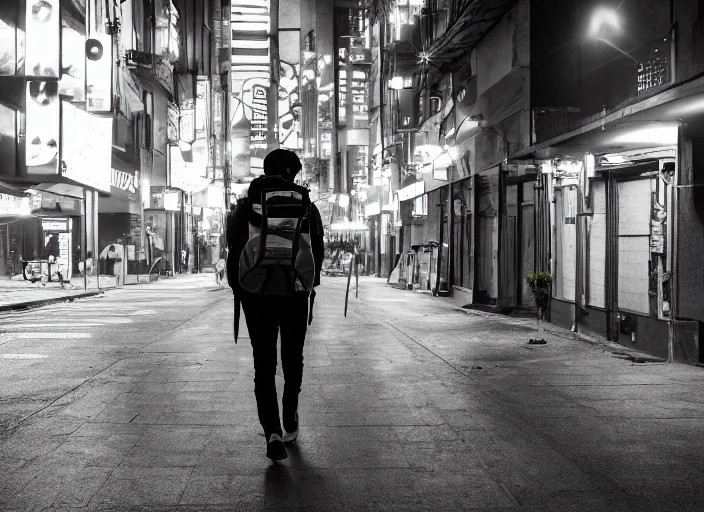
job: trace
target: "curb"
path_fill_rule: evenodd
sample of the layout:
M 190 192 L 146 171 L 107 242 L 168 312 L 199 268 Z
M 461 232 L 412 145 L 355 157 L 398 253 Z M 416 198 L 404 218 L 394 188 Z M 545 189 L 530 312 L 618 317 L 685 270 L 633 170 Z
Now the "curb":
M 67 302 L 72 302 L 77 299 L 93 297 L 104 294 L 106 290 L 96 291 L 58 297 L 47 299 L 15 303 L 13 304 L 0 305 L 0 312 L 3 312 L 21 310 L 34 309 L 53 304 Z

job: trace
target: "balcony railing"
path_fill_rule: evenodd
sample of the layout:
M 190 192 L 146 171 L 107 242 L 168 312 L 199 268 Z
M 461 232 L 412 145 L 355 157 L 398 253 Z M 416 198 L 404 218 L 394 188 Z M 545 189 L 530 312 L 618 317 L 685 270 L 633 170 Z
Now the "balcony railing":
M 532 108 L 532 144 L 539 144 L 549 140 L 562 134 L 567 133 L 577 128 L 583 116 L 578 108 Z

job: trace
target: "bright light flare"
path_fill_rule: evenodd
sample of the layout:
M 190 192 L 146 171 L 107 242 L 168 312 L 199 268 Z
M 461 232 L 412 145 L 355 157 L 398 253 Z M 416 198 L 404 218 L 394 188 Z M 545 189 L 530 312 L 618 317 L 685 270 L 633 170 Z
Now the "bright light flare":
M 669 125 L 667 126 L 649 127 L 630 131 L 614 138 L 614 143 L 621 143 L 665 145 L 673 145 L 677 144 L 678 136 L 678 126 Z
M 621 22 L 615 9 L 607 7 L 603 7 L 596 10 L 593 15 L 591 21 L 589 31 L 590 36 L 594 38 L 600 38 L 603 32 L 604 27 L 608 27 L 618 32 L 621 30 Z
M 390 88 L 395 90 L 399 90 L 403 89 L 404 81 L 403 77 L 397 76 L 396 76 L 391 79 L 389 86 Z

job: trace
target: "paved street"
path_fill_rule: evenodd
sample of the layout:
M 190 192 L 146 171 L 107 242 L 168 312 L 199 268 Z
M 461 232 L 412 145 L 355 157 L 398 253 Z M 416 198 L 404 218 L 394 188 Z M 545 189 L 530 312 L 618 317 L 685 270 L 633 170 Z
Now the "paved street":
M 319 290 L 314 321 L 306 345 L 300 440 L 289 448 L 289 458 L 276 466 L 268 460 L 256 416 L 251 351 L 247 338 L 233 345 L 231 292 L 215 287 L 212 275 L 185 277 L 111 291 L 100 297 L 0 316 L 0 510 L 306 510 L 596 510 L 701 510 L 704 506 L 704 368 L 656 363 L 637 364 L 602 346 L 585 343 L 551 326 L 547 346 L 528 346 L 534 321 L 459 312 L 442 299 L 387 288 L 381 280 L 360 279 L 360 299 L 351 298 L 348 318 L 343 317 L 345 278 L 328 278 Z

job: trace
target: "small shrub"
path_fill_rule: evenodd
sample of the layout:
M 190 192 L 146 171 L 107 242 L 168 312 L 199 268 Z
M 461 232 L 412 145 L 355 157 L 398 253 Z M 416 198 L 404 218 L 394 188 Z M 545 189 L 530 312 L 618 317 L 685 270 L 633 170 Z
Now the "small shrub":
M 539 272 L 528 275 L 526 279 L 529 286 L 535 298 L 536 304 L 540 307 L 546 307 L 550 294 L 550 289 L 552 281 L 552 277 L 550 273 L 543 272 Z

